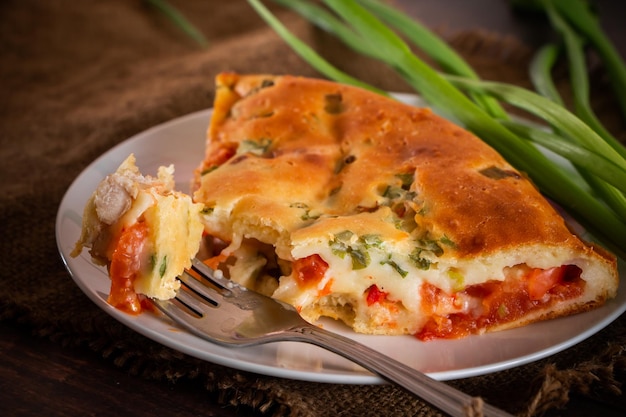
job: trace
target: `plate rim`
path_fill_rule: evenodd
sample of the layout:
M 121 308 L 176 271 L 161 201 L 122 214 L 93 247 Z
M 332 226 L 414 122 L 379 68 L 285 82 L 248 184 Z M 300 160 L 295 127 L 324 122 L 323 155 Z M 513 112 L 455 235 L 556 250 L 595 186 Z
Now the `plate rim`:
M 66 269 L 75 283 L 87 297 L 99 307 L 123 325 L 160 344 L 202 360 L 240 370 L 264 375 L 304 381 L 343 384 L 376 384 L 387 383 L 382 378 L 367 371 L 354 372 L 342 371 L 338 373 L 306 371 L 244 361 L 209 352 L 187 345 L 182 345 L 171 338 L 152 328 L 142 325 L 142 321 L 113 308 L 94 292 L 72 267 L 74 262 L 63 245 L 61 231 L 66 212 L 62 211 L 69 205 L 68 201 L 78 187 L 100 164 L 116 153 L 160 131 L 193 122 L 202 117 L 207 123 L 213 109 L 209 108 L 189 113 L 150 127 L 124 140 L 105 151 L 85 167 L 72 182 L 64 194 L 59 205 L 55 222 L 55 235 L 58 252 Z M 626 295 L 622 295 L 624 299 L 607 315 L 591 327 L 564 341 L 518 358 L 504 360 L 464 369 L 424 372 L 436 380 L 448 380 L 465 378 L 489 374 L 531 363 L 563 351 L 585 340 L 608 326 L 626 311 Z M 415 104 L 422 103 L 417 95 L 397 92 L 396 97 L 403 101 Z M 175 332 L 185 332 L 191 340 L 197 339 L 201 345 L 208 344 L 215 348 L 222 348 L 178 328 Z M 621 277 L 624 266 L 623 260 L 619 259 Z M 173 323 L 169 323 L 169 327 L 176 328 Z M 383 337 L 400 337 L 398 336 L 379 336 Z M 569 316 L 558 321 L 576 316 Z M 617 294 L 625 292 L 621 284 L 622 291 Z M 295 343 L 293 342 L 275 342 L 279 343 Z M 235 348 L 239 349 L 255 349 L 253 348 Z M 513 332 L 518 329 L 514 329 L 506 332 Z M 608 302 L 614 302 L 618 297 Z M 596 311 L 607 307 L 603 306 Z M 532 324 L 526 327 L 538 325 Z

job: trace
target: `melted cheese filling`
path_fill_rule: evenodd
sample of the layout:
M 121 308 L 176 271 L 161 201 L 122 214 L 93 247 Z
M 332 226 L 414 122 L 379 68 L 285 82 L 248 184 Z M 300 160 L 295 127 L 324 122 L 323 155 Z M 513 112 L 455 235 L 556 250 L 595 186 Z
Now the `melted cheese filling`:
M 200 244 L 203 227 L 199 219 L 200 205 L 194 205 L 187 196 L 178 197 L 172 194 L 162 195 L 152 189 L 140 191 L 129 208 L 116 223 L 109 228 L 108 233 L 111 237 L 109 244 L 107 258 L 112 260 L 109 270 L 112 283 L 108 302 L 117 308 L 130 313 L 139 313 L 143 309 L 140 294 L 149 298 L 166 299 L 174 297 L 176 291 L 180 286 L 177 276 L 190 264 L 190 260 L 198 251 Z
M 144 297 L 166 299 L 174 297 L 180 284 L 176 277 L 191 264 L 191 259 L 199 250 L 203 229 L 200 214 L 203 206 L 192 201 L 190 196 L 174 191 L 173 167 L 159 167 L 157 178 L 143 176 L 135 165 L 134 155 L 130 155 L 120 166 L 116 172 L 106 177 L 99 185 L 87 204 L 83 221 L 83 232 L 75 250 L 76 255 L 84 247 L 89 247 L 92 257 L 101 264 L 108 265 L 111 282 L 111 289 L 108 299 L 109 303 L 120 310 L 136 314 L 142 311 Z
M 323 245 L 297 247 L 292 251 L 294 261 L 279 259 L 272 245 L 248 238 L 238 239 L 221 253 L 221 269 L 232 279 L 242 285 L 291 304 L 297 308 L 304 318 L 314 323 L 322 315 L 341 320 L 358 331 L 385 334 L 414 334 L 422 340 L 437 338 L 455 338 L 483 332 L 489 328 L 517 320 L 558 300 L 572 299 L 582 294 L 585 283 L 581 278 L 581 269 L 575 265 L 545 269 L 519 264 L 512 267 L 503 267 L 476 282 L 476 277 L 471 277 L 471 285 L 466 285 L 466 269 L 458 266 L 445 266 L 440 262 L 431 262 L 428 269 L 421 269 L 411 260 L 388 250 L 385 243 L 343 233 L 342 241 L 332 240 Z

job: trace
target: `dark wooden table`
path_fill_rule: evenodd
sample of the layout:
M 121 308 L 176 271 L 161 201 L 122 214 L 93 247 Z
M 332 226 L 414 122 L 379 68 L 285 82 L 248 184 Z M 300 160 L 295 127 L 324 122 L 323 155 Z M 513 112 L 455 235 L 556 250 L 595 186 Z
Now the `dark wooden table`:
M 203 388 L 185 382 L 174 384 L 152 381 L 129 375 L 106 359 L 85 348 L 71 348 L 30 334 L 28 330 L 15 323 L 0 323 L 0 416 L 114 416 L 118 415 L 137 416 L 145 415 L 165 417 L 201 415 L 206 416 L 250 416 L 251 410 L 220 406 Z M 481 28 L 519 37 L 533 46 L 545 40 L 546 32 L 518 18 L 509 8 L 507 1 L 481 0 L 404 0 L 397 2 L 432 27 L 452 33 L 459 30 Z M 623 2 L 607 0 L 597 2 L 604 27 L 626 57 L 626 32 L 623 21 Z M 573 398 L 567 409 L 549 415 L 587 416 L 592 415 L 615 416 L 622 415 L 624 409 L 608 408 L 583 398 Z

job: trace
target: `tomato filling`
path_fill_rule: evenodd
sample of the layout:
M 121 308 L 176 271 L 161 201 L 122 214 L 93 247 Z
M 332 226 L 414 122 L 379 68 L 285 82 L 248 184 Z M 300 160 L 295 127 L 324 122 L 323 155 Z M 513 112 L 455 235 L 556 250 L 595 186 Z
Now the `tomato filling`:
M 108 301 L 114 307 L 131 314 L 139 314 L 145 301 L 134 291 L 134 282 L 141 267 L 141 257 L 148 234 L 148 226 L 143 222 L 138 222 L 122 231 L 117 244 L 113 252 L 109 268 L 109 272 L 111 280 L 111 286 Z
M 518 320 L 533 311 L 547 307 L 560 300 L 572 299 L 582 294 L 585 282 L 580 277 L 582 270 L 573 264 L 544 270 L 527 268 L 523 279 L 511 277 L 502 281 L 492 281 L 482 284 L 471 286 L 460 292 L 449 294 L 428 283 L 422 284 L 421 293 L 425 312 L 432 316 L 416 336 L 421 340 L 429 340 L 439 338 L 458 338 L 477 333 L 495 326 Z M 448 313 L 457 309 L 458 313 Z
M 293 267 L 294 275 L 299 286 L 304 287 L 310 287 L 319 283 L 325 274 L 328 268 L 328 265 L 319 255 L 315 254 L 307 257 L 295 260 L 292 267 Z
M 376 303 L 379 303 L 386 300 L 388 293 L 380 290 L 377 285 L 373 284 L 366 291 L 366 300 L 368 307 Z
M 202 174 L 209 172 L 214 169 L 222 165 L 232 157 L 236 154 L 237 148 L 238 145 L 236 143 L 228 142 L 226 143 L 222 143 L 218 145 L 220 147 L 214 147 L 207 158 L 203 162 L 204 169 Z

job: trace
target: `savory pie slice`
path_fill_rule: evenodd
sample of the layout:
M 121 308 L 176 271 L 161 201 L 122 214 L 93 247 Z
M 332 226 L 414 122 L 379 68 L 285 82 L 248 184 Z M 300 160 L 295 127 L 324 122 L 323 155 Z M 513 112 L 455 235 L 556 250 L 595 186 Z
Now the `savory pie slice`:
M 364 90 L 327 81 L 286 76 L 222 74 L 218 76 L 215 106 L 208 132 L 206 157 L 197 171 L 194 200 L 204 205 L 203 218 L 206 233 L 219 244 L 208 263 L 239 283 L 297 306 L 303 317 L 312 322 L 323 316 L 338 318 L 359 332 L 375 334 L 416 334 L 420 339 L 451 338 L 520 326 L 536 321 L 581 312 L 598 306 L 616 294 L 618 280 L 615 257 L 577 237 L 522 172 L 518 172 L 495 151 L 472 134 L 424 108 L 416 108 Z
M 111 290 L 107 301 L 115 307 L 130 313 L 140 313 L 144 296 L 160 299 L 173 298 L 181 283 L 175 278 L 191 265 L 191 259 L 198 253 L 203 231 L 200 213 L 203 206 L 192 201 L 190 196 L 174 191 L 173 167 L 160 167 L 156 178 L 142 175 L 136 166 L 134 155 L 130 155 L 116 171 L 102 180 L 87 203 L 84 211 L 81 235 L 72 254 L 77 257 L 84 248 L 89 248 L 92 258 L 96 263 L 107 266 L 111 280 Z

